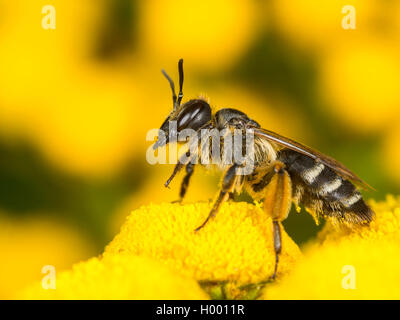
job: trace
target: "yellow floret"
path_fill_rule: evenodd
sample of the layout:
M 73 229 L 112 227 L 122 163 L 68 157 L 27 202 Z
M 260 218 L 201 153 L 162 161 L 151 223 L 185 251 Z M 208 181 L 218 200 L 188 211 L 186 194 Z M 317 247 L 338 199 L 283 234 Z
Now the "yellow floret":
M 179 299 L 207 299 L 209 298 L 200 287 L 196 281 L 178 275 L 159 263 L 143 257 L 139 257 L 117 254 L 102 259 L 96 258 L 92 258 L 86 262 L 82 262 L 74 266 L 72 271 L 64 272 L 56 278 L 55 289 L 43 289 L 42 284 L 38 283 L 24 291 L 18 298 L 27 299 L 153 299 L 157 300 L 170 299 L 174 300 Z
M 270 278 L 274 271 L 275 257 L 273 246 L 272 223 L 263 210 L 251 204 L 243 203 L 228 202 L 223 204 L 217 215 L 200 231 L 194 232 L 195 228 L 201 224 L 207 216 L 211 208 L 211 203 L 196 203 L 183 205 L 167 203 L 159 204 L 150 204 L 132 212 L 123 226 L 120 232 L 105 250 L 104 256 L 114 256 L 122 253 L 147 256 L 159 261 L 163 261 L 166 265 L 201 282 L 233 282 L 239 285 L 264 281 Z M 301 255 L 299 248 L 282 229 L 282 240 L 283 246 L 278 271 L 279 276 L 291 270 L 295 262 Z
M 272 286 L 266 287 L 262 297 L 266 299 L 400 299 L 400 292 L 397 286 L 400 282 L 400 228 L 400 197 L 388 196 L 385 202 L 370 201 L 371 206 L 376 214 L 376 218 L 369 226 L 352 233 L 344 231 L 338 232 L 328 225 L 319 236 L 321 243 L 311 243 L 304 252 L 304 259 L 298 263 L 289 276 Z

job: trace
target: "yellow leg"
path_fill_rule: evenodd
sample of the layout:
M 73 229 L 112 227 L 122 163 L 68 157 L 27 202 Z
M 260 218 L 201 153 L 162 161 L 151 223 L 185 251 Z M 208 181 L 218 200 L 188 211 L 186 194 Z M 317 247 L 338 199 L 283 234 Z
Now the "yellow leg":
M 267 214 L 272 218 L 273 224 L 273 233 L 275 257 L 275 270 L 272 279 L 275 279 L 278 267 L 279 257 L 282 247 L 280 223 L 282 221 L 287 217 L 290 210 L 292 198 L 292 186 L 290 176 L 284 168 L 283 164 L 279 162 L 273 165 L 274 174 L 269 183 L 265 188 L 264 209 Z

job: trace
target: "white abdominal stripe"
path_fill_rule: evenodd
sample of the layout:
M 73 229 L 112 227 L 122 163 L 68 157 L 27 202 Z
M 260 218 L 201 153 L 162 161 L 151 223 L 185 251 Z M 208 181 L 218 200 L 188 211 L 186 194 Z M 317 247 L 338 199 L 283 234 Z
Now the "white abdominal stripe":
M 311 168 L 304 170 L 301 174 L 302 178 L 308 183 L 311 185 L 315 180 L 321 173 L 325 167 L 324 164 L 320 163 L 318 163 Z

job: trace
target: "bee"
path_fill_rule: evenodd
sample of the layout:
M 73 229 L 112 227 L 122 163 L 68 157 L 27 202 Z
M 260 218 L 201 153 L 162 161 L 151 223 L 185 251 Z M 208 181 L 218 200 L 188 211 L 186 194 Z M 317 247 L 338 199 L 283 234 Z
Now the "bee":
M 159 136 L 152 148 L 156 149 L 169 143 L 170 139 L 168 132 L 171 121 L 176 121 L 176 129 L 179 132 L 187 128 L 199 132 L 203 129 L 254 130 L 254 153 L 251 160 L 255 163 L 252 173 L 242 174 L 243 163 L 220 164 L 220 168 L 225 170 L 219 192 L 205 221 L 195 229 L 196 233 L 203 228 L 212 217 L 216 215 L 222 203 L 232 197 L 233 193 L 239 193 L 244 190 L 248 192 L 254 200 L 263 201 L 264 212 L 272 219 L 274 249 L 275 253 L 275 267 L 272 279 L 276 277 L 280 253 L 282 248 L 281 231 L 281 222 L 286 219 L 289 213 L 292 203 L 298 208 L 302 206 L 317 219 L 322 218 L 328 219 L 337 225 L 346 225 L 352 229 L 364 225 L 368 225 L 375 213 L 364 201 L 357 187 L 372 188 L 356 175 L 343 165 L 334 159 L 295 141 L 263 128 L 255 121 L 251 119 L 244 113 L 235 109 L 225 108 L 213 113 L 209 104 L 204 98 L 192 99 L 182 104 L 183 94 L 182 90 L 184 77 L 183 68 L 183 59 L 178 62 L 179 78 L 179 93 L 176 97 L 174 83 L 164 70 L 161 71 L 167 79 L 171 87 L 173 99 L 173 110 L 161 126 L 160 130 L 167 134 L 163 139 Z M 192 160 L 204 156 L 204 152 L 212 152 L 209 148 L 200 148 L 200 151 L 190 155 L 186 153 L 186 161 L 179 159 L 170 177 L 165 184 L 166 188 L 178 172 L 185 167 L 186 173 L 181 184 L 180 195 L 180 202 L 184 198 L 193 172 L 195 164 Z

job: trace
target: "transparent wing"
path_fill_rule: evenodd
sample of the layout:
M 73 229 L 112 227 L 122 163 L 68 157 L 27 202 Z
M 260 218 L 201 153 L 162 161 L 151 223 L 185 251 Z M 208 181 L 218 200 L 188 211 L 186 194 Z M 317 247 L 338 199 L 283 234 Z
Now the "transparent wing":
M 254 127 L 254 133 L 256 136 L 264 138 L 276 144 L 298 152 L 318 161 L 331 168 L 341 176 L 352 181 L 356 184 L 366 189 L 374 189 L 356 175 L 342 164 L 336 160 L 313 149 L 288 138 L 282 136 L 274 132 L 261 128 Z

